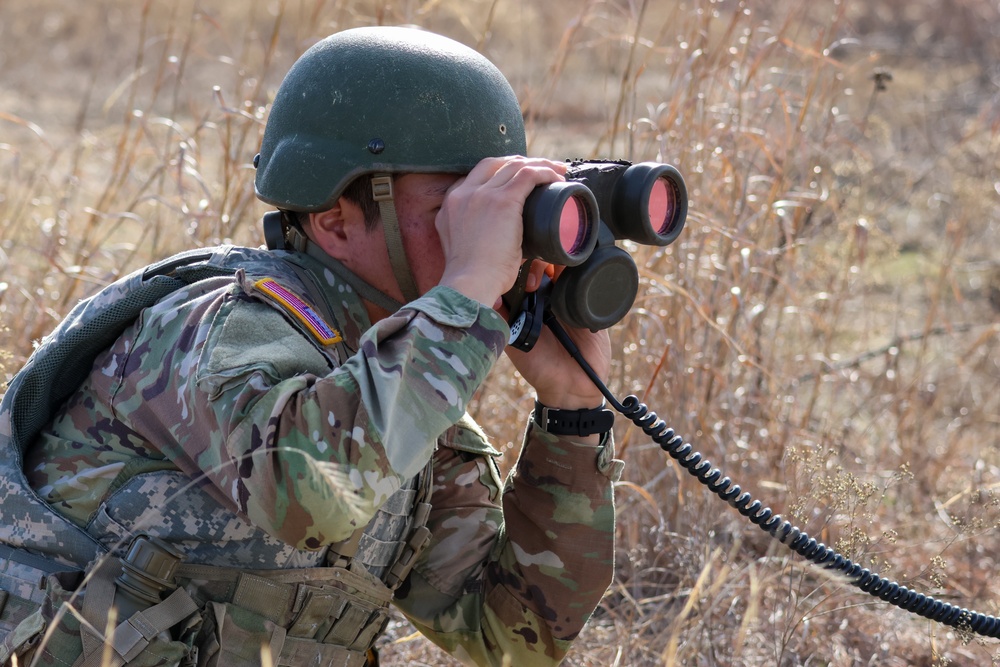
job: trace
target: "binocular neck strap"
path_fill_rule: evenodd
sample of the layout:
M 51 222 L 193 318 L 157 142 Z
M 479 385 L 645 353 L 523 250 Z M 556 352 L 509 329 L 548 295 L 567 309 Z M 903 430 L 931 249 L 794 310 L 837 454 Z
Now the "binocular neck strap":
M 392 176 L 388 174 L 377 174 L 372 177 L 371 185 L 374 200 L 378 203 L 387 247 L 388 255 L 395 278 L 405 299 L 408 303 L 418 298 L 419 294 L 404 250 L 396 210 L 394 205 Z

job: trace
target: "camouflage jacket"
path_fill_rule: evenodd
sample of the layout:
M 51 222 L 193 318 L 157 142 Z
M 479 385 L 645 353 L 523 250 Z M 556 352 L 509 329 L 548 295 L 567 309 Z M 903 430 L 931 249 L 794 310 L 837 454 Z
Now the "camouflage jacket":
M 135 512 L 128 521 L 108 516 L 107 501 L 121 492 L 122 480 L 160 469 L 179 469 L 190 486 L 241 519 L 251 540 L 218 534 L 209 520 L 189 505 L 172 523 L 189 531 L 180 541 L 188 557 L 205 564 L 262 569 L 321 565 L 325 548 L 348 538 L 371 520 L 377 510 L 433 458 L 431 540 L 393 602 L 430 639 L 469 664 L 499 664 L 506 654 L 514 664 L 557 664 L 597 604 L 612 576 L 614 516 L 611 485 L 620 473 L 610 440 L 595 448 L 528 427 L 520 458 L 505 484 L 493 459 L 497 454 L 464 409 L 503 350 L 508 328 L 495 312 L 441 286 L 372 326 L 360 299 L 348 285 L 310 258 L 295 258 L 307 271 L 291 272 L 278 253 L 253 253 L 254 268 L 195 282 L 147 309 L 95 362 L 92 371 L 25 454 L 25 470 L 31 484 L 46 501 L 101 542 L 163 519 L 148 519 L 153 506 L 169 505 L 171 498 L 130 497 Z

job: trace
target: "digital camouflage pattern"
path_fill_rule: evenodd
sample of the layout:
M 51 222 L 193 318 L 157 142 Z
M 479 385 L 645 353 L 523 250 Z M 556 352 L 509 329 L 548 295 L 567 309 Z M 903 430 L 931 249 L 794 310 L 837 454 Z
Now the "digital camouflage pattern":
M 306 271 L 293 271 L 280 253 L 248 252 L 245 272 L 205 279 L 174 292 L 146 311 L 96 359 L 91 373 L 25 454 L 25 470 L 32 485 L 55 509 L 112 550 L 141 528 L 179 546 L 190 563 L 268 570 L 319 566 L 328 547 L 353 536 L 434 457 L 430 542 L 393 601 L 427 637 L 467 663 L 498 664 L 508 654 L 514 664 L 556 664 L 586 621 L 612 578 L 614 521 L 612 485 L 622 471 L 609 439 L 597 448 L 528 427 L 520 459 L 505 485 L 500 480 L 493 449 L 464 409 L 502 352 L 509 331 L 497 313 L 441 286 L 372 326 L 357 294 L 330 271 L 305 255 L 286 255 Z M 270 277 L 322 313 L 330 313 L 347 345 L 324 345 L 282 304 L 254 286 Z

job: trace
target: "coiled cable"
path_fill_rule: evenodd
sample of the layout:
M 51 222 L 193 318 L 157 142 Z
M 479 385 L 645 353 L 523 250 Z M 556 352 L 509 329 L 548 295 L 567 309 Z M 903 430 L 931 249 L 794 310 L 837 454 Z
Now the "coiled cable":
M 751 523 L 811 562 L 845 577 L 848 582 L 865 592 L 904 610 L 954 628 L 993 638 L 1000 638 L 1000 619 L 953 605 L 919 593 L 863 568 L 775 514 L 716 468 L 653 412 L 633 394 L 619 402 L 589 365 L 556 318 L 547 312 L 545 321 L 562 345 L 587 374 L 614 408 L 634 423 L 684 469 L 713 493 L 733 507 Z

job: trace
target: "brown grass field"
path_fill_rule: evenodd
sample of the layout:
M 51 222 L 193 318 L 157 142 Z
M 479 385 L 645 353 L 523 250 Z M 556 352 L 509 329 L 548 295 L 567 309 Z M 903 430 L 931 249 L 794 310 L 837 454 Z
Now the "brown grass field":
M 531 155 L 657 160 L 674 164 L 685 175 L 691 198 L 687 227 L 679 241 L 664 249 L 632 247 L 643 281 L 630 317 L 611 331 L 618 354 L 610 385 L 616 395 L 636 394 L 733 480 L 791 522 L 865 567 L 952 604 L 998 616 L 1000 595 L 991 584 L 1000 558 L 1000 68 L 1000 5 L 994 0 L 746 0 L 267 0 L 0 0 L 0 381 L 8 380 L 41 338 L 77 300 L 143 263 L 182 249 L 226 242 L 261 244 L 259 221 L 266 208 L 252 196 L 252 165 L 271 97 L 290 63 L 315 40 L 343 28 L 379 23 L 423 25 L 481 50 L 507 74 L 523 103 Z M 616 581 L 564 664 L 595 667 L 661 665 L 939 666 L 1000 664 L 1000 644 L 912 616 L 829 576 L 776 543 L 692 479 L 622 418 L 614 431 L 627 471 L 617 491 L 619 534 Z M 532 397 L 503 362 L 474 406 L 474 414 L 511 460 Z M 381 650 L 387 665 L 456 665 L 400 620 L 393 624 Z

